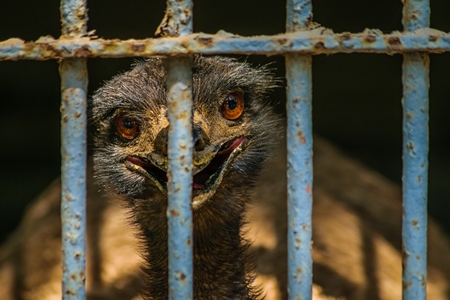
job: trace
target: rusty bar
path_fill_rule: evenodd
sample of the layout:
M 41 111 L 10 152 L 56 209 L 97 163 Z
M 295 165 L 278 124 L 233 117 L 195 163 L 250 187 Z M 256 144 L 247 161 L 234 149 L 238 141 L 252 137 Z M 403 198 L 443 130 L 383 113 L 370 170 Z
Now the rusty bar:
M 168 95 L 168 116 L 170 125 L 169 136 L 169 150 L 168 155 L 169 159 L 168 182 L 168 206 L 169 242 L 168 246 L 169 254 L 169 299 L 192 299 L 193 287 L 192 273 L 193 269 L 193 246 L 191 201 L 192 191 L 192 157 L 193 153 L 192 138 L 192 88 L 192 58 L 173 58 L 167 60 L 166 65 L 168 73 L 167 79 Z
M 61 174 L 62 196 L 61 205 L 63 262 L 62 299 L 86 299 L 85 287 L 86 245 L 85 241 L 86 219 L 86 140 L 87 136 L 86 132 L 87 118 L 86 108 L 87 82 L 87 64 L 84 58 L 72 58 L 63 60 L 58 68 L 61 76 L 61 140 L 61 153 L 62 157 Z M 86 33 L 86 0 L 66 0 L 61 2 L 62 35 L 66 38 L 74 38 L 79 37 Z
M 427 53 L 414 52 L 404 54 L 403 67 L 403 202 L 403 223 L 402 227 L 403 243 L 403 300 L 417 300 L 426 299 L 427 263 L 427 196 L 428 174 L 428 121 L 429 57 Z M 429 26 L 430 22 L 430 9 L 429 0 L 405 0 L 403 10 L 403 24 L 405 32 L 420 30 Z
M 312 182 L 313 178 L 312 145 L 312 61 L 311 55 L 291 54 L 285 56 L 286 66 L 287 92 L 287 166 L 288 188 L 288 289 L 289 299 L 312 299 L 312 257 L 311 250 L 312 228 Z M 312 21 L 312 6 L 310 0 L 290 0 L 287 4 L 287 17 L 286 28 L 287 32 L 301 32 L 307 30 Z
M 193 299 L 193 228 L 191 200 L 192 196 L 193 141 L 192 134 L 192 57 L 179 57 L 175 58 L 169 58 L 164 61 L 167 72 L 167 99 L 169 126 L 168 151 L 169 164 L 168 171 L 168 206 L 167 210 L 168 224 L 168 252 L 169 272 L 168 276 L 169 286 L 169 299 Z M 192 12 L 193 6 L 192 1 L 168 0 L 165 16 L 155 35 L 160 36 L 183 36 L 192 33 Z
M 383 34 L 377 30 L 367 30 L 361 33 L 344 33 L 334 34 L 331 30 L 323 28 L 317 28 L 309 31 L 279 34 L 272 36 L 263 36 L 245 37 L 221 33 L 213 35 L 209 34 L 194 34 L 178 37 L 168 37 L 156 39 L 128 40 L 114 40 L 92 39 L 86 37 L 73 40 L 63 38 L 56 40 L 49 37 L 43 37 L 35 41 L 26 42 L 15 38 L 0 42 L 0 60 L 42 60 L 81 57 L 107 57 L 111 58 L 140 56 L 145 57 L 158 55 L 179 56 L 196 53 L 208 55 L 215 54 L 240 54 L 279 55 L 293 53 L 298 53 L 315 55 L 322 54 L 349 53 L 384 53 L 391 54 L 418 51 L 433 53 L 450 52 L 450 34 L 433 29 L 425 28 L 412 32 Z

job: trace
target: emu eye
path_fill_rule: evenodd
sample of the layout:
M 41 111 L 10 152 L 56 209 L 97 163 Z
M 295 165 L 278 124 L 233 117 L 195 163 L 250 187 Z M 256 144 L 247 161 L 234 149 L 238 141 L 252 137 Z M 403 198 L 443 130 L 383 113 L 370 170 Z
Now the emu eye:
M 119 114 L 115 119 L 115 125 L 118 132 L 123 138 L 130 140 L 134 139 L 139 133 L 140 129 L 139 127 L 139 123 L 134 119 L 130 117 L 125 114 Z
M 242 93 L 238 92 L 235 92 L 228 95 L 222 105 L 221 108 L 222 115 L 227 119 L 230 120 L 235 120 L 240 117 L 244 109 L 244 98 Z

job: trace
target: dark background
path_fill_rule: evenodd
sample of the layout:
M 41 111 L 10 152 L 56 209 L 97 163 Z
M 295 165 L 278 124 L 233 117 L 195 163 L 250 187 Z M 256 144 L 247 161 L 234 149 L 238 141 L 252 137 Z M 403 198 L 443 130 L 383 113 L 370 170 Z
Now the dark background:
M 401 55 L 339 54 L 330 56 L 315 56 L 313 61 L 314 125 L 315 132 L 333 141 L 349 154 L 377 170 L 389 178 L 399 183 L 401 179 Z M 57 62 L 20 61 L 0 63 L 0 242 L 20 222 L 21 216 L 28 203 L 42 191 L 59 173 L 60 156 L 59 151 L 59 117 L 60 86 Z M 438 55 L 431 55 L 429 211 L 450 233 L 450 156 L 449 121 L 450 105 L 450 53 Z M 285 1 L 239 0 L 218 1 L 196 0 L 194 8 L 194 30 L 213 34 L 221 29 L 242 35 L 275 34 L 283 32 L 285 25 Z M 152 37 L 164 14 L 165 0 L 101 1 L 89 2 L 89 30 L 95 29 L 98 36 L 105 38 L 139 38 Z M 313 4 L 315 21 L 338 32 L 359 32 L 367 28 L 377 28 L 385 32 L 401 30 L 401 1 L 383 0 L 362 1 L 358 0 L 315 0 Z M 41 36 L 50 35 L 56 38 L 60 35 L 59 1 L 39 1 L 25 0 L 0 3 L 0 41 L 16 36 L 26 40 L 36 40 Z M 89 90 L 90 94 L 114 74 L 128 69 L 132 59 L 89 59 Z M 450 28 L 450 0 L 431 0 L 432 12 L 432 27 L 448 32 Z M 275 62 L 274 67 L 278 68 L 279 76 L 284 76 L 283 57 L 252 56 L 247 59 L 256 63 Z M 274 95 L 282 110 L 284 104 L 284 92 L 282 88 Z

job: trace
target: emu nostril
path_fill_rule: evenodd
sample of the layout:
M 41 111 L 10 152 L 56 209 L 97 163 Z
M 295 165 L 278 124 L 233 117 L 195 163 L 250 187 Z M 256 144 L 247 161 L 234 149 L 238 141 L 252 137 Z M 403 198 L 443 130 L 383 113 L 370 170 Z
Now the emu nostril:
M 200 151 L 204 150 L 205 146 L 206 146 L 203 138 L 200 138 L 196 141 L 195 142 L 194 147 L 196 151 Z
M 204 132 L 200 126 L 194 124 L 193 131 L 192 130 L 193 135 L 193 139 L 194 147 L 195 151 L 203 151 L 208 141 L 208 139 L 205 132 Z

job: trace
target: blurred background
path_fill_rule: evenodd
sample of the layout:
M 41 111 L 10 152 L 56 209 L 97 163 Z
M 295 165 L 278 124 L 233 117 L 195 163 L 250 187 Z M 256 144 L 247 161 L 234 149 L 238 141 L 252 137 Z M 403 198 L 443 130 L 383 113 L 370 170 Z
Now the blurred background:
M 402 119 L 401 96 L 401 55 L 339 54 L 328 56 L 315 56 L 313 60 L 314 131 L 332 141 L 349 155 L 361 161 L 396 182 L 401 183 L 401 125 Z M 60 162 L 59 144 L 60 140 L 60 80 L 56 61 L 0 62 L 0 242 L 18 225 L 27 206 L 53 179 L 59 176 Z M 431 56 L 429 213 L 450 233 L 450 75 L 450 53 Z M 194 30 L 198 32 L 215 33 L 220 29 L 242 35 L 276 34 L 285 31 L 285 1 L 239 0 L 218 1 L 196 0 L 194 4 Z M 164 14 L 165 0 L 129 0 L 89 1 L 89 30 L 95 29 L 98 36 L 107 39 L 118 38 L 123 39 L 152 37 Z M 385 33 L 401 29 L 401 1 L 381 0 L 364 1 L 356 0 L 313 0 L 314 21 L 337 32 L 360 32 L 367 28 L 379 28 Z M 59 1 L 23 1 L 2 1 L 0 12 L 0 40 L 16 37 L 29 41 L 49 34 L 56 38 L 60 36 Z M 128 70 L 133 59 L 89 59 L 89 94 L 93 93 L 103 82 L 118 73 Z M 450 0 L 431 0 L 432 13 L 431 27 L 450 32 Z M 284 76 L 283 57 L 252 56 L 246 59 L 257 64 L 272 62 L 280 77 Z M 284 109 L 284 89 L 280 88 L 274 95 L 274 100 L 279 103 L 280 112 Z

